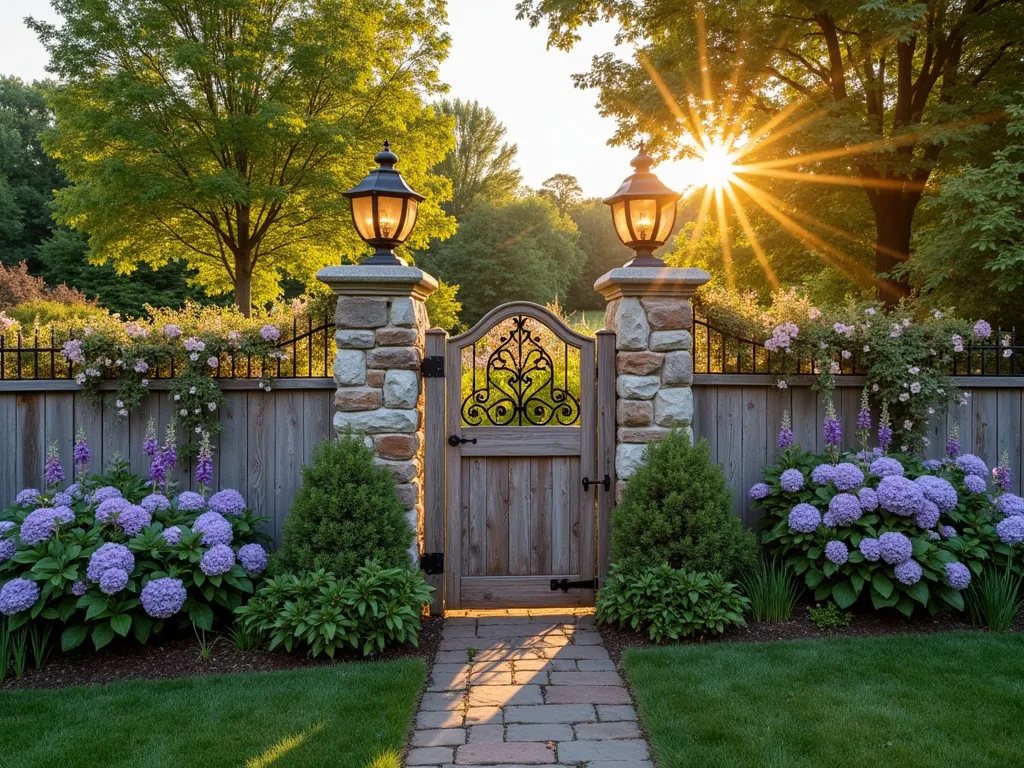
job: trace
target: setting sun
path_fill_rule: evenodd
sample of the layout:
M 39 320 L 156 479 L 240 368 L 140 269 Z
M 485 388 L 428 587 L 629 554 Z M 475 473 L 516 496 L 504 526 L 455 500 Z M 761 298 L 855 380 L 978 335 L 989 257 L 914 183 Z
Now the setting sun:
M 674 162 L 664 163 L 657 168 L 657 173 L 670 187 L 686 194 L 702 189 L 722 189 L 735 180 L 737 153 L 728 149 L 721 143 L 710 141 L 706 147 L 697 150 L 699 156 Z

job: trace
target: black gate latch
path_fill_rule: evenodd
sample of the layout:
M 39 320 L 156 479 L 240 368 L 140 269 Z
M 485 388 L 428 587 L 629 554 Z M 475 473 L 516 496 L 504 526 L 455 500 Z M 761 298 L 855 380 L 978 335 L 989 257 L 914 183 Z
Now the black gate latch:
M 444 571 L 444 553 L 425 553 L 420 556 L 420 569 L 426 574 L 431 575 L 442 574 Z
M 598 589 L 599 584 L 597 578 L 589 580 L 573 581 L 572 582 L 565 578 L 561 579 L 551 579 L 550 584 L 550 591 L 560 591 L 567 593 L 569 589 Z
M 422 376 L 426 378 L 445 378 L 445 356 L 428 356 L 423 358 L 420 368 Z
M 591 480 L 585 476 L 582 480 L 582 484 L 585 491 L 589 490 L 591 486 L 603 486 L 604 490 L 609 491 L 611 484 L 611 479 L 609 475 L 605 473 L 604 478 L 602 481 Z

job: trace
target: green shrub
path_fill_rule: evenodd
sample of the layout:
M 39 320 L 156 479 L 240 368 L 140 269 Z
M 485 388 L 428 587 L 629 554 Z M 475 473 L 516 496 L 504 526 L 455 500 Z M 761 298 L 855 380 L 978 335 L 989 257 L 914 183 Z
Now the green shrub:
M 324 653 L 333 658 L 336 651 L 348 647 L 369 655 L 394 644 L 409 642 L 417 646 L 422 605 L 430 601 L 433 589 L 425 584 L 421 572 L 402 567 L 383 569 L 375 562 L 369 561 L 350 578 L 339 578 L 324 569 L 304 573 L 300 576 L 288 574 L 268 580 L 246 605 L 237 609 L 240 627 L 264 640 L 270 650 L 282 645 L 288 652 L 304 648 L 312 657 Z
M 107 311 L 93 304 L 85 303 L 66 303 L 44 299 L 34 301 L 26 302 L 8 310 L 7 314 L 22 325 L 23 333 L 27 335 L 37 321 L 40 326 L 55 325 L 64 325 L 84 321 L 106 322 L 110 316 Z
M 652 563 L 666 562 L 673 567 L 701 571 L 716 571 L 729 579 L 754 562 L 756 555 L 756 545 L 753 533 L 743 530 L 741 522 L 732 510 L 731 495 L 721 468 L 713 462 L 708 444 L 704 439 L 694 447 L 686 433 L 674 431 L 663 439 L 648 446 L 644 463 L 629 480 L 622 503 L 612 513 L 612 561 L 626 569 L 636 569 Z
M 1011 627 L 1022 604 L 1020 593 L 1022 579 L 1015 574 L 1008 563 L 1006 569 L 993 567 L 986 569 L 969 588 L 966 594 L 966 607 L 972 622 L 985 627 L 992 632 L 1005 632 Z
M 386 568 L 410 565 L 409 551 L 413 538 L 413 532 L 406 518 L 406 511 L 397 498 L 394 477 L 389 469 L 374 462 L 372 453 L 357 436 L 348 435 L 337 441 L 327 441 L 315 447 L 311 464 L 302 468 L 302 483 L 284 527 L 281 560 L 286 568 L 299 571 L 326 569 L 342 575 L 351 574 L 369 558 Z
M 756 622 L 775 622 L 788 621 L 796 602 L 803 590 L 792 567 L 783 560 L 776 558 L 767 559 L 761 558 L 758 563 L 741 577 L 740 582 L 744 592 L 751 601 L 752 614 Z
M 852 617 L 850 613 L 841 610 L 835 602 L 830 602 L 825 605 L 809 609 L 810 620 L 820 629 L 839 629 L 847 627 L 852 623 Z
M 676 570 L 665 564 L 634 570 L 622 570 L 616 566 L 600 591 L 596 609 L 597 621 L 637 630 L 647 628 L 650 638 L 656 642 L 697 634 L 720 634 L 729 626 L 744 624 L 743 612 L 749 608 L 749 600 L 740 594 L 735 584 L 728 582 L 718 573 L 705 573 Z

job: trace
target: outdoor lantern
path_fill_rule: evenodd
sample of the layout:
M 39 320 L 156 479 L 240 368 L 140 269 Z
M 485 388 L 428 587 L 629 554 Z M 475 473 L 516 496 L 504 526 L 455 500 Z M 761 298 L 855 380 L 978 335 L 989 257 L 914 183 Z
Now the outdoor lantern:
M 405 266 L 404 262 L 394 254 L 394 249 L 406 241 L 414 228 L 417 219 L 418 205 L 425 197 L 410 188 L 395 167 L 399 158 L 391 151 L 389 142 L 385 141 L 381 152 L 374 157 L 379 167 L 371 170 L 367 177 L 356 186 L 342 194 L 350 200 L 354 225 L 360 237 L 376 249 L 374 254 L 361 263 L 370 265 Z
M 664 185 L 650 169 L 655 161 L 641 148 L 640 152 L 630 163 L 636 172 L 625 180 L 613 196 L 603 202 L 611 207 L 614 227 L 619 238 L 628 247 L 635 251 L 636 255 L 625 267 L 665 267 L 664 261 L 652 255 L 653 251 L 663 245 L 670 235 L 676 216 L 676 205 L 681 196 Z

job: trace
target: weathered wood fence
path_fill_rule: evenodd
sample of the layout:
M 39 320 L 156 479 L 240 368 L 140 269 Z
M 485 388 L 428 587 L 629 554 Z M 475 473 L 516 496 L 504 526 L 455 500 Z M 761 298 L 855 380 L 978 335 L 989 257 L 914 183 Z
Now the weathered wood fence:
M 266 530 L 279 544 L 282 526 L 301 481 L 301 466 L 309 461 L 313 446 L 332 435 L 334 381 L 329 378 L 278 379 L 270 393 L 260 390 L 255 380 L 219 381 L 228 402 L 220 414 L 222 431 L 212 439 L 215 452 L 213 488 L 238 488 L 256 514 L 269 517 Z M 152 391 L 127 419 L 118 419 L 111 392 L 100 409 L 88 404 L 73 381 L 37 381 L 0 382 L 0 506 L 10 504 L 20 488 L 42 486 L 46 446 L 56 442 L 67 478 L 72 476 L 72 448 L 76 433 L 82 428 L 93 452 L 92 470 L 106 465 L 118 455 L 129 463 L 133 471 L 145 477 L 150 462 L 141 447 L 149 419 L 152 415 L 161 439 L 175 410 L 163 382 L 152 382 Z M 194 460 L 182 459 L 175 478 L 180 490 L 194 489 Z M 190 437 L 179 433 L 179 441 L 186 442 Z
M 313 446 L 331 435 L 334 383 L 330 378 L 279 379 L 270 393 L 259 390 L 257 381 L 220 381 L 228 402 L 220 415 L 222 430 L 214 439 L 215 457 L 214 488 L 237 487 L 256 513 L 270 518 L 266 530 L 279 543 L 282 525 L 301 481 L 301 466 L 309 460 Z M 161 381 L 127 420 L 118 420 L 111 396 L 100 410 L 86 403 L 73 381 L 23 381 L 0 382 L 0 505 L 7 506 L 22 487 L 41 487 L 46 447 L 56 441 L 69 478 L 74 437 L 81 426 L 92 448 L 94 469 L 121 455 L 137 473 L 145 475 L 149 463 L 141 448 L 149 416 L 153 416 L 161 436 L 174 411 Z M 736 512 L 749 526 L 757 522 L 746 492 L 761 477 L 761 468 L 776 455 L 776 439 L 783 411 L 790 411 L 796 441 L 821 451 L 822 398 L 810 389 L 813 376 L 794 377 L 788 389 L 778 389 L 774 376 L 737 374 L 697 374 L 694 380 L 694 434 L 708 439 L 715 459 L 723 468 L 733 493 Z M 958 423 L 963 450 L 975 453 L 993 467 L 1004 450 L 1009 453 L 1015 492 L 1020 492 L 1024 466 L 1021 436 L 1024 432 L 1024 377 L 974 377 L 957 379 L 963 391 L 970 394 L 967 405 L 936 414 L 930 423 L 928 457 L 941 457 L 951 425 Z M 855 448 L 856 416 L 864 377 L 838 376 L 834 400 L 843 428 L 845 448 Z M 182 491 L 194 487 L 193 463 L 183 459 L 176 478 Z
M 761 468 L 777 454 L 776 440 L 784 410 L 790 412 L 795 439 L 805 448 L 820 451 L 824 448 L 821 429 L 825 408 L 822 398 L 810 388 L 816 376 L 794 376 L 787 389 L 778 389 L 775 376 L 738 374 L 701 374 L 694 376 L 694 437 L 708 439 L 714 459 L 723 467 L 734 497 L 734 509 L 747 525 L 754 525 L 758 518 L 748 501 L 748 488 L 761 479 Z M 1013 475 L 1013 491 L 1020 493 L 1024 461 L 1022 450 L 1024 377 L 956 377 L 961 390 L 968 395 L 967 405 L 937 412 L 929 423 L 927 458 L 943 457 L 947 434 L 958 423 L 962 450 L 978 455 L 991 467 L 996 465 L 1003 451 L 1008 451 Z M 833 400 L 843 427 L 843 449 L 856 448 L 856 422 L 864 376 L 838 376 Z M 877 428 L 877 412 L 873 421 Z

